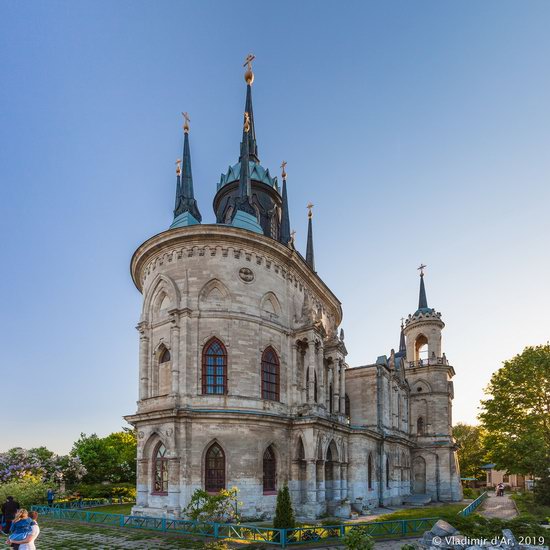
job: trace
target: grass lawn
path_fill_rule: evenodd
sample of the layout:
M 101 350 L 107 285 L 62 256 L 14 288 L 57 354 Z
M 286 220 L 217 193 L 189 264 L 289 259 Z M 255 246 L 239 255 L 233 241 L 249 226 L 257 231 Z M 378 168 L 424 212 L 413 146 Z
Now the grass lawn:
M 111 513 L 116 514 L 131 515 L 131 509 L 134 505 L 131 503 L 126 503 L 124 504 L 115 504 L 95 507 L 87 509 L 88 511 L 93 512 Z
M 409 508 L 385 514 L 376 518 L 376 521 L 384 521 L 408 519 L 433 518 L 434 517 L 456 515 L 466 506 L 464 503 L 457 503 L 455 504 L 449 504 Z
M 515 493 L 510 496 L 514 501 L 520 513 L 525 513 L 533 515 L 540 521 L 550 521 L 550 506 L 546 506 L 535 503 L 533 493 Z

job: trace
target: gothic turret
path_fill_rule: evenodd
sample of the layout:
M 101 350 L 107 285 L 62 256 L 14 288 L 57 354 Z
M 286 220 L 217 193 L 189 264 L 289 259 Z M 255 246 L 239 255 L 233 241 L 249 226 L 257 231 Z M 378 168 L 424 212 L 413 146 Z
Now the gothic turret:
M 176 195 L 174 214 L 174 220 L 170 227 L 173 228 L 197 224 L 202 221 L 202 217 L 199 211 L 194 195 L 189 139 L 189 118 L 187 113 L 183 113 L 184 119 L 184 132 L 183 161 L 180 169 L 181 162 L 178 158 L 176 172 L 177 176 Z
M 252 84 L 254 80 L 254 74 L 252 70 L 251 64 L 255 57 L 254 55 L 250 54 L 246 58 L 244 66 L 248 67 L 245 73 L 245 80 L 247 84 L 247 90 L 246 94 L 245 107 L 244 111 L 249 114 L 249 131 L 245 133 L 243 128 L 243 136 L 241 144 L 241 154 L 239 160 L 240 162 L 243 157 L 243 149 L 245 138 L 248 142 L 248 156 L 250 160 L 258 164 L 260 163 L 256 139 L 254 118 L 252 100 Z
M 313 216 L 312 212 L 313 204 L 309 203 L 307 207 L 308 209 L 308 230 L 307 239 L 306 258 L 306 262 L 313 271 L 315 271 L 314 249 L 313 244 L 312 216 Z

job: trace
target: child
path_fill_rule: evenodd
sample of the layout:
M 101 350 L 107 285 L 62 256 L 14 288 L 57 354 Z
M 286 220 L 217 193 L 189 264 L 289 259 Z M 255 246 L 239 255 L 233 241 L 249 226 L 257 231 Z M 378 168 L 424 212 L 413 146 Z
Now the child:
M 9 534 L 9 539 L 10 543 L 16 543 L 25 539 L 32 533 L 32 527 L 34 523 L 32 519 L 28 517 L 28 513 L 26 509 L 18 510 L 14 519 L 11 526 Z

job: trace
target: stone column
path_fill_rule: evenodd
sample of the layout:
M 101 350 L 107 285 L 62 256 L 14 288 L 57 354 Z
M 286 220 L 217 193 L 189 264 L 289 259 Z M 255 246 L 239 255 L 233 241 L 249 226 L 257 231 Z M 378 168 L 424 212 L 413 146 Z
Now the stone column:
M 333 500 L 341 500 L 341 464 L 334 462 L 333 465 L 333 490 L 332 492 L 333 496 Z
M 314 345 L 312 341 L 309 341 L 308 344 L 307 351 L 304 362 L 308 371 L 309 375 L 308 394 L 308 398 L 307 400 L 308 404 L 313 404 L 314 402 L 315 361 L 314 354 Z
M 298 346 L 295 341 L 291 346 L 293 364 L 287 369 L 287 373 L 293 372 L 294 376 L 292 386 L 292 399 L 289 399 L 289 403 L 292 407 L 292 405 L 300 405 L 304 402 L 302 394 L 303 390 L 302 385 L 302 381 L 300 380 L 299 361 L 299 351 Z
M 140 334 L 139 363 L 139 375 L 140 379 L 139 384 L 139 400 L 146 399 L 149 395 L 149 338 L 147 335 L 147 323 L 143 322 L 138 324 L 137 328 Z
M 328 386 L 327 386 L 324 374 L 324 367 L 323 363 L 324 353 L 324 349 L 321 343 L 316 349 L 316 368 L 318 375 L 318 381 L 319 385 L 318 390 L 318 404 L 326 404 L 326 395 Z
M 180 336 L 180 329 L 177 324 L 177 314 L 173 312 L 171 322 L 172 322 L 170 342 L 171 352 L 171 371 L 172 381 L 171 385 L 172 389 L 171 393 L 176 396 L 179 395 L 179 358 Z
M 333 372 L 333 412 L 336 413 L 340 410 L 340 388 L 341 376 L 340 372 L 341 366 L 341 362 L 338 358 L 334 361 Z
M 180 458 L 174 457 L 169 459 L 168 464 L 168 497 L 169 507 L 173 509 L 176 514 L 179 514 L 180 508 Z
M 137 491 L 136 506 L 147 506 L 148 502 L 149 489 L 150 485 L 149 472 L 149 460 L 146 458 L 142 458 L 137 461 Z
M 345 386 L 345 365 L 342 360 L 340 371 L 340 402 L 339 411 L 341 414 L 345 414 L 345 397 L 346 393 Z
M 345 499 L 348 498 L 348 463 L 342 463 L 341 466 L 341 499 Z
M 324 464 L 324 460 L 317 460 L 316 466 L 317 484 L 317 502 L 325 502 L 325 485 Z
M 306 466 L 306 476 L 307 504 L 314 504 L 317 500 L 316 474 L 316 459 L 308 459 Z

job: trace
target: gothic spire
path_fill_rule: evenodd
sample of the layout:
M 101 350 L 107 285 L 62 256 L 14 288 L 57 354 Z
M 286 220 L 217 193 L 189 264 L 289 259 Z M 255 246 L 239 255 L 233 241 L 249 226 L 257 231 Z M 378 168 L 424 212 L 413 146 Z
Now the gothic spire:
M 285 169 L 287 163 L 284 160 L 281 166 L 282 170 L 282 174 L 281 174 L 283 182 L 282 195 L 282 206 L 281 219 L 280 232 L 279 239 L 282 244 L 288 245 L 291 239 L 290 227 L 289 212 L 287 193 L 286 177 L 287 175 Z
M 420 283 L 419 300 L 419 304 L 418 309 L 428 308 L 426 293 L 424 281 L 424 268 L 428 266 L 422 264 L 418 269 L 420 270 Z
M 256 163 L 259 163 L 258 150 L 256 140 L 254 119 L 252 101 L 252 94 L 251 90 L 254 79 L 254 75 L 251 63 L 256 57 L 250 53 L 245 60 L 244 66 L 248 67 L 244 75 L 247 86 L 247 90 L 246 94 L 245 107 L 244 111 L 248 113 L 250 118 L 248 136 L 245 136 L 245 132 L 243 128 L 243 137 L 241 143 L 241 149 L 239 161 L 242 161 L 245 140 L 248 140 L 248 155 L 250 160 Z
M 308 230 L 307 239 L 306 258 L 306 262 L 313 271 L 315 271 L 314 251 L 313 246 L 313 241 L 312 218 L 312 209 L 314 205 L 310 202 L 307 206 L 308 210 Z
M 403 319 L 402 318 L 401 325 L 400 337 L 399 352 L 402 353 L 406 353 L 406 345 L 404 331 Z
M 183 162 L 178 159 L 176 172 L 177 176 L 176 197 L 174 213 L 174 221 L 170 227 L 176 227 L 200 223 L 202 220 L 194 195 L 193 182 L 191 166 L 191 159 L 189 141 L 189 124 L 190 120 L 187 113 L 181 113 L 184 117 L 184 127 Z M 180 170 L 180 162 L 182 162 L 182 166 Z

